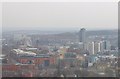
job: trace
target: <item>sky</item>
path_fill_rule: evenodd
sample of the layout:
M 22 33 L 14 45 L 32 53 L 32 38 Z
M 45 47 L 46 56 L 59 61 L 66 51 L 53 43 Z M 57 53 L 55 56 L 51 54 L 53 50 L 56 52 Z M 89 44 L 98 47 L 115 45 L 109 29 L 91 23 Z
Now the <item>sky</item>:
M 96 30 L 117 29 L 118 27 L 118 9 L 117 2 L 4 2 L 2 5 L 2 25 L 3 31 L 20 30 L 33 30 L 52 31 L 69 31 L 67 30 L 72 31 L 77 30 L 81 28 L 85 28 L 89 30 Z

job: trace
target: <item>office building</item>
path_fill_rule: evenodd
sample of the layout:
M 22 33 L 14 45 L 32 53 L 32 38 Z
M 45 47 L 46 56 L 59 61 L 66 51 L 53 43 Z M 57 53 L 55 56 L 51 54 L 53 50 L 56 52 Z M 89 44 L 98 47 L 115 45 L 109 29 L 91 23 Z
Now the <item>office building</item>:
M 94 42 L 88 42 L 87 46 L 87 50 L 88 50 L 90 55 L 94 54 Z
M 79 42 L 82 42 L 83 44 L 83 49 L 86 50 L 86 29 L 85 28 L 81 28 L 79 32 Z
M 110 46 L 110 41 L 105 40 L 103 43 L 104 43 L 104 50 L 110 50 L 111 48 L 110 49 L 111 44 Z
M 86 42 L 86 29 L 85 28 L 81 28 L 79 32 L 79 42 L 84 42 L 82 43 Z

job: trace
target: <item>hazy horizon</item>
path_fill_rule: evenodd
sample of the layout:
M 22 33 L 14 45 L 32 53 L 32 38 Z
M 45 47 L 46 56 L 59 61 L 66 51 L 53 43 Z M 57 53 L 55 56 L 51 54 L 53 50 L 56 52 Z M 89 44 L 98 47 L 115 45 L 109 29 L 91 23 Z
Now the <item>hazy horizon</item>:
M 118 27 L 118 10 L 117 1 L 116 3 L 114 2 L 71 2 L 73 3 L 65 2 L 26 2 L 17 2 L 19 3 L 13 2 L 3 3 L 2 9 L 3 13 L 2 22 L 3 20 L 3 25 L 2 30 L 4 31 L 8 31 L 27 30 L 33 30 L 52 31 L 76 31 L 80 29 L 81 28 L 85 28 L 88 30 L 108 30 L 117 29 Z
M 53 30 L 4 30 L 2 31 L 3 33 L 8 32 L 27 32 L 25 33 L 30 32 L 34 32 L 47 33 L 64 33 L 71 32 L 69 33 L 75 32 L 79 32 L 80 29 L 75 29 L 77 30 L 55 30 L 57 31 Z M 96 30 L 89 30 L 85 28 L 87 32 L 88 31 L 118 31 L 118 29 L 104 29 L 100 30 L 102 29 Z

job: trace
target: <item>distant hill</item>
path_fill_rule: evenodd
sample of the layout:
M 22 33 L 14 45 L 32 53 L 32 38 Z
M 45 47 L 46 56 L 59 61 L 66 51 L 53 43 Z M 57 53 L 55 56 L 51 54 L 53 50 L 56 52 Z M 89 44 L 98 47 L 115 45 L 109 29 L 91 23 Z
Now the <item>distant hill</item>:
M 63 36 L 71 36 L 78 35 L 78 32 L 70 32 L 56 31 L 46 31 L 32 30 L 20 30 L 18 31 L 12 31 L 2 33 L 4 34 L 18 34 L 19 33 L 26 34 L 30 35 L 28 34 L 32 35 L 30 34 L 39 35 L 45 35 L 43 34 L 48 35 L 46 34 L 50 35 L 48 34 L 52 35 Z M 86 33 L 88 36 L 91 35 L 89 36 L 94 35 L 117 35 L 118 34 L 118 30 L 97 30 L 99 31 L 95 30 L 97 31 L 86 31 Z
M 88 36 L 99 35 L 97 36 L 102 35 L 118 35 L 118 30 L 100 30 L 98 31 L 86 31 L 86 35 Z M 80 34 L 77 32 L 76 33 L 74 32 L 75 33 L 71 32 L 65 32 L 67 33 L 56 34 L 59 36 L 63 36 L 61 35 L 66 36 L 72 36 Z
M 87 31 L 87 35 L 117 35 L 118 34 L 118 30 L 101 30 L 97 31 Z
M 1 33 L 6 34 L 41 34 L 39 35 L 46 34 L 55 34 L 64 33 L 61 31 L 47 31 L 35 30 L 18 30 L 14 31 L 5 31 Z

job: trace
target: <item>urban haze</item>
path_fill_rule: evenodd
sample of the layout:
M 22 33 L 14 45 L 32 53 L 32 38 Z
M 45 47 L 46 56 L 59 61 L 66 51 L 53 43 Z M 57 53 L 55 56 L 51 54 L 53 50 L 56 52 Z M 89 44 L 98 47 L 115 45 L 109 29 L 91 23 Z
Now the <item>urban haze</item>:
M 2 39 L 1 37 L 0 42 L 2 49 L 2 53 L 0 56 L 0 67 L 2 67 L 2 73 L 0 76 L 5 77 L 119 77 L 120 73 L 119 74 L 118 59 L 119 61 L 118 52 L 118 14 L 118 7 L 116 2 L 37 2 L 39 3 L 33 2 L 17 2 L 19 3 L 14 2 L 8 3 L 10 2 L 5 2 L 2 6 L 2 19 L 3 23 L 2 32 Z

